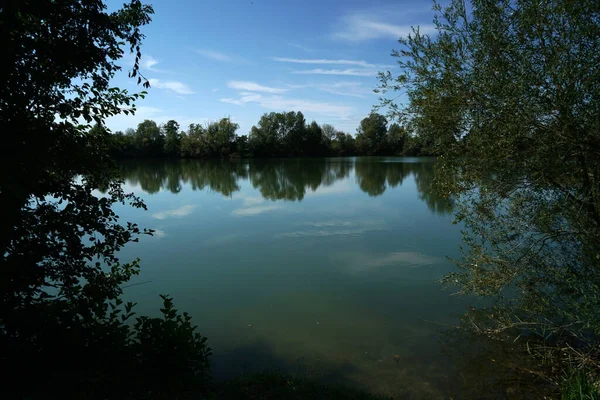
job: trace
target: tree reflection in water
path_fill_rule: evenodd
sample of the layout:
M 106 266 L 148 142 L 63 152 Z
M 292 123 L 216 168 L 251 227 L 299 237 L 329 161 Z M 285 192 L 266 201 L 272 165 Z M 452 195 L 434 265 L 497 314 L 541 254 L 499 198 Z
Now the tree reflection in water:
M 186 183 L 194 190 L 208 189 L 228 197 L 240 190 L 240 181 L 249 179 L 253 187 L 257 189 L 266 200 L 302 201 L 308 190 L 315 191 L 321 188 L 331 186 L 337 181 L 349 178 L 353 172 L 358 186 L 362 191 L 373 197 L 382 195 L 387 189 L 401 186 L 408 176 L 413 175 L 420 198 L 426 203 L 429 209 L 437 214 L 449 214 L 453 208 L 453 200 L 441 197 L 434 189 L 435 169 L 433 160 L 391 158 L 358 158 L 286 159 L 252 159 L 248 161 L 232 160 L 191 159 L 183 160 L 131 160 L 120 165 L 121 176 L 130 184 L 139 185 L 145 193 L 154 194 L 164 189 L 177 194 Z

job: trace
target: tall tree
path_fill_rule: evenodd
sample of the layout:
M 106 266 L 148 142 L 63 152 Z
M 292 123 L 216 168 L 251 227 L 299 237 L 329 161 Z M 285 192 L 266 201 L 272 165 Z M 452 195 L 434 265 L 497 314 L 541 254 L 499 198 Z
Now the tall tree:
M 390 125 L 387 134 L 387 152 L 393 155 L 397 155 L 403 153 L 407 137 L 405 129 L 398 124 L 394 123 Z
M 162 126 L 162 132 L 164 139 L 164 151 L 167 155 L 172 156 L 178 156 L 180 151 L 181 138 L 180 131 L 180 127 L 177 121 L 173 120 L 169 120 L 166 124 Z
M 111 205 L 117 203 L 129 203 L 137 207 L 144 207 L 138 198 L 123 192 L 106 149 L 110 136 L 102 125 L 105 118 L 134 111 L 134 103 L 143 94 L 132 94 L 111 85 L 111 80 L 121 68 L 119 61 L 127 48 L 135 54 L 130 76 L 142 82 L 139 71 L 141 28 L 149 22 L 152 8 L 134 0 L 109 13 L 101 0 L 26 1 L 2 2 L 0 20 L 4 45 L 0 91 L 0 128 L 4 135 L 0 156 L 6 167 L 0 169 L 0 346 L 2 352 L 0 363 L 4 380 L 0 389 L 5 398 L 144 397 L 157 394 L 176 378 L 186 380 L 205 371 L 208 350 L 186 316 L 177 315 L 169 298 L 164 298 L 164 319 L 139 318 L 133 326 L 126 323 L 131 316 L 132 305 L 124 306 L 119 298 L 121 287 L 138 269 L 137 261 L 120 263 L 116 252 L 142 232 L 135 224 L 121 224 Z M 174 369 L 158 379 L 157 372 L 170 360 Z M 105 190 L 106 196 L 97 196 L 96 189 Z M 24 376 L 30 384 L 21 384 Z M 91 130 L 92 121 L 99 125 Z
M 306 156 L 312 156 L 323 155 L 324 152 L 323 147 L 323 132 L 321 128 L 315 120 L 311 124 L 306 127 L 306 132 L 304 141 L 302 154 Z
M 376 155 L 381 153 L 385 146 L 387 130 L 387 120 L 383 115 L 376 113 L 371 113 L 370 115 L 362 120 L 358 129 L 357 130 L 357 135 L 356 139 L 358 148 L 363 154 L 370 155 Z
M 135 143 L 142 156 L 157 156 L 162 153 L 164 146 L 164 137 L 159 127 L 154 120 L 145 120 L 139 124 L 136 130 L 135 139 Z
M 498 301 L 488 311 L 486 325 L 474 324 L 487 335 L 513 335 L 513 339 L 524 341 L 539 337 L 546 339 L 532 354 L 549 354 L 563 367 L 573 360 L 578 367 L 600 368 L 600 234 L 600 67 L 599 2 L 594 0 L 571 2 L 555 0 L 493 1 L 472 1 L 468 6 L 461 0 L 452 0 L 447 7 L 436 6 L 436 35 L 421 34 L 417 28 L 409 37 L 400 40 L 401 49 L 394 53 L 401 71 L 397 77 L 390 72 L 380 74 L 382 95 L 398 90 L 406 91 L 410 103 L 404 107 L 385 97 L 382 105 L 389 106 L 391 116 L 404 121 L 411 131 L 427 139 L 442 157 L 438 169 L 445 194 L 454 193 L 462 199 L 459 219 L 466 223 L 464 254 L 457 262 L 458 271 L 449 275 L 445 282 L 460 285 L 462 291 L 493 296 Z M 445 174 L 458 172 L 459 180 L 444 179 Z

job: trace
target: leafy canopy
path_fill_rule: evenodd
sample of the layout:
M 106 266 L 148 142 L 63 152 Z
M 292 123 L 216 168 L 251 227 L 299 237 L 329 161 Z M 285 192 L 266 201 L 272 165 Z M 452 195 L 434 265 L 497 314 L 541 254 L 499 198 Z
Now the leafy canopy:
M 444 282 L 460 285 L 462 292 L 496 296 L 497 306 L 489 312 L 490 323 L 481 325 L 480 330 L 488 334 L 510 331 L 517 337 L 540 335 L 560 359 L 567 354 L 580 362 L 580 366 L 599 368 L 600 359 L 600 201 L 600 2 L 593 0 L 571 1 L 549 0 L 498 1 L 476 0 L 468 2 L 453 0 L 445 7 L 435 4 L 435 35 L 422 34 L 416 28 L 409 37 L 400 40 L 400 49 L 393 52 L 400 68 L 399 74 L 380 73 L 382 106 L 387 107 L 391 117 L 401 121 L 411 132 L 424 138 L 441 157 L 438 167 L 444 193 L 461 195 L 462 210 L 456 217 L 465 223 L 463 257 L 457 261 L 458 271 L 449 275 Z M 396 92 L 406 94 L 407 104 L 397 104 Z
M 0 128 L 3 134 L 0 158 L 6 164 L 0 170 L 0 340 L 2 368 L 6 384 L 1 390 L 21 396 L 73 397 L 103 398 L 132 395 L 142 397 L 172 389 L 167 371 L 161 381 L 151 379 L 165 366 L 158 363 L 168 355 L 179 376 L 199 375 L 205 368 L 209 350 L 186 316 L 178 316 L 169 297 L 164 297 L 163 319 L 140 318 L 133 326 L 126 324 L 133 314 L 132 304 L 123 305 L 119 298 L 122 284 L 138 271 L 138 262 L 121 263 L 115 253 L 143 232 L 134 223 L 121 224 L 112 207 L 118 203 L 128 203 L 135 207 L 145 207 L 139 199 L 122 191 L 106 150 L 109 132 L 101 125 L 105 119 L 116 114 L 135 112 L 134 101 L 143 96 L 111 86 L 111 80 L 121 69 L 119 62 L 127 49 L 135 54 L 129 76 L 149 87 L 139 72 L 141 28 L 149 22 L 153 9 L 137 0 L 132 0 L 110 14 L 101 0 L 25 0 L 3 3 L 0 18 L 4 49 L 0 90 Z M 158 336 L 171 338 L 152 355 L 147 352 Z M 32 383 L 23 387 L 23 377 Z M 97 195 L 96 189 L 104 191 L 105 195 Z

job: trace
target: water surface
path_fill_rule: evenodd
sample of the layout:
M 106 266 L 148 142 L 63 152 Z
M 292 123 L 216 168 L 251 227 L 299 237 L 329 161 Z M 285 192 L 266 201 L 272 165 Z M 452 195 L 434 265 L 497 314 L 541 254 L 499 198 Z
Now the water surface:
M 436 195 L 432 189 L 434 160 L 402 158 L 340 158 L 231 161 L 185 160 L 175 161 L 134 161 L 121 165 L 127 191 L 133 191 L 144 199 L 149 211 L 118 209 L 122 218 L 156 230 L 154 237 L 147 237 L 121 251 L 122 259 L 142 258 L 142 273 L 131 282 L 141 284 L 125 289 L 127 299 L 138 301 L 138 313 L 155 314 L 159 304 L 158 293 L 172 294 L 177 307 L 190 313 L 214 350 L 213 369 L 217 377 L 228 377 L 248 371 L 277 368 L 339 382 L 356 384 L 381 393 L 437 398 L 448 392 L 454 378 L 452 363 L 443 355 L 439 335 L 440 326 L 455 323 L 467 304 L 436 283 L 452 267 L 445 257 L 457 255 L 460 238 L 459 227 L 451 224 L 452 204 Z

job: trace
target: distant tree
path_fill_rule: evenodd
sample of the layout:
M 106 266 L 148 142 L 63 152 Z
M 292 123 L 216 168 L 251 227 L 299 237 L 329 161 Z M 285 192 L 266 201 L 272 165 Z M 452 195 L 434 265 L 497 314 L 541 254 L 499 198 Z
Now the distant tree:
M 215 157 L 224 157 L 229 156 L 230 152 L 235 140 L 237 128 L 239 130 L 239 125 L 231 121 L 230 118 L 223 118 L 219 121 L 208 124 L 205 129 L 206 133 L 205 137 L 209 150 L 209 155 Z
M 336 134 L 335 138 L 331 145 L 331 148 L 334 153 L 339 156 L 346 156 L 355 155 L 357 151 L 355 138 L 352 135 L 339 131 Z
M 261 156 L 301 155 L 303 152 L 303 146 L 306 136 L 306 125 L 304 117 L 301 112 L 294 112 L 280 113 L 272 112 L 262 116 L 257 126 L 252 127 L 249 138 L 249 144 L 254 155 Z
M 200 124 L 191 123 L 188 128 L 188 131 L 182 135 L 180 145 L 180 152 L 182 157 L 201 157 L 207 155 L 207 146 L 204 135 L 205 135 L 205 128 Z
M 277 113 L 276 117 L 278 121 L 278 131 L 277 136 L 283 145 L 285 155 L 298 156 L 303 155 L 306 147 L 306 122 L 302 112 L 295 112 L 282 113 Z
M 174 120 L 170 120 L 161 127 L 164 140 L 164 151 L 166 155 L 173 156 L 179 156 L 180 152 L 181 139 L 180 128 L 179 124 Z
M 404 146 L 406 142 L 407 136 L 405 129 L 398 124 L 394 123 L 389 126 L 387 137 L 387 152 L 391 155 L 398 155 L 404 152 Z
M 243 158 L 248 157 L 249 148 L 248 147 L 248 138 L 245 134 L 241 136 L 237 136 L 235 140 L 235 151 L 238 156 Z
M 322 124 L 321 127 L 323 133 L 323 137 L 326 143 L 331 143 L 335 138 L 337 131 L 332 125 L 328 124 Z
M 139 150 L 141 155 L 146 156 L 157 156 L 163 154 L 164 142 L 164 137 L 159 127 L 154 120 L 145 120 L 138 125 L 135 135 L 135 145 Z
M 385 147 L 387 130 L 387 120 L 382 114 L 372 113 L 370 115 L 362 120 L 358 129 L 357 130 L 356 143 L 357 147 L 361 154 L 370 155 L 377 155 L 381 153 Z
M 306 156 L 315 156 L 322 155 L 325 153 L 323 141 L 323 132 L 321 128 L 315 120 L 306 128 L 306 133 L 303 148 L 302 154 Z

